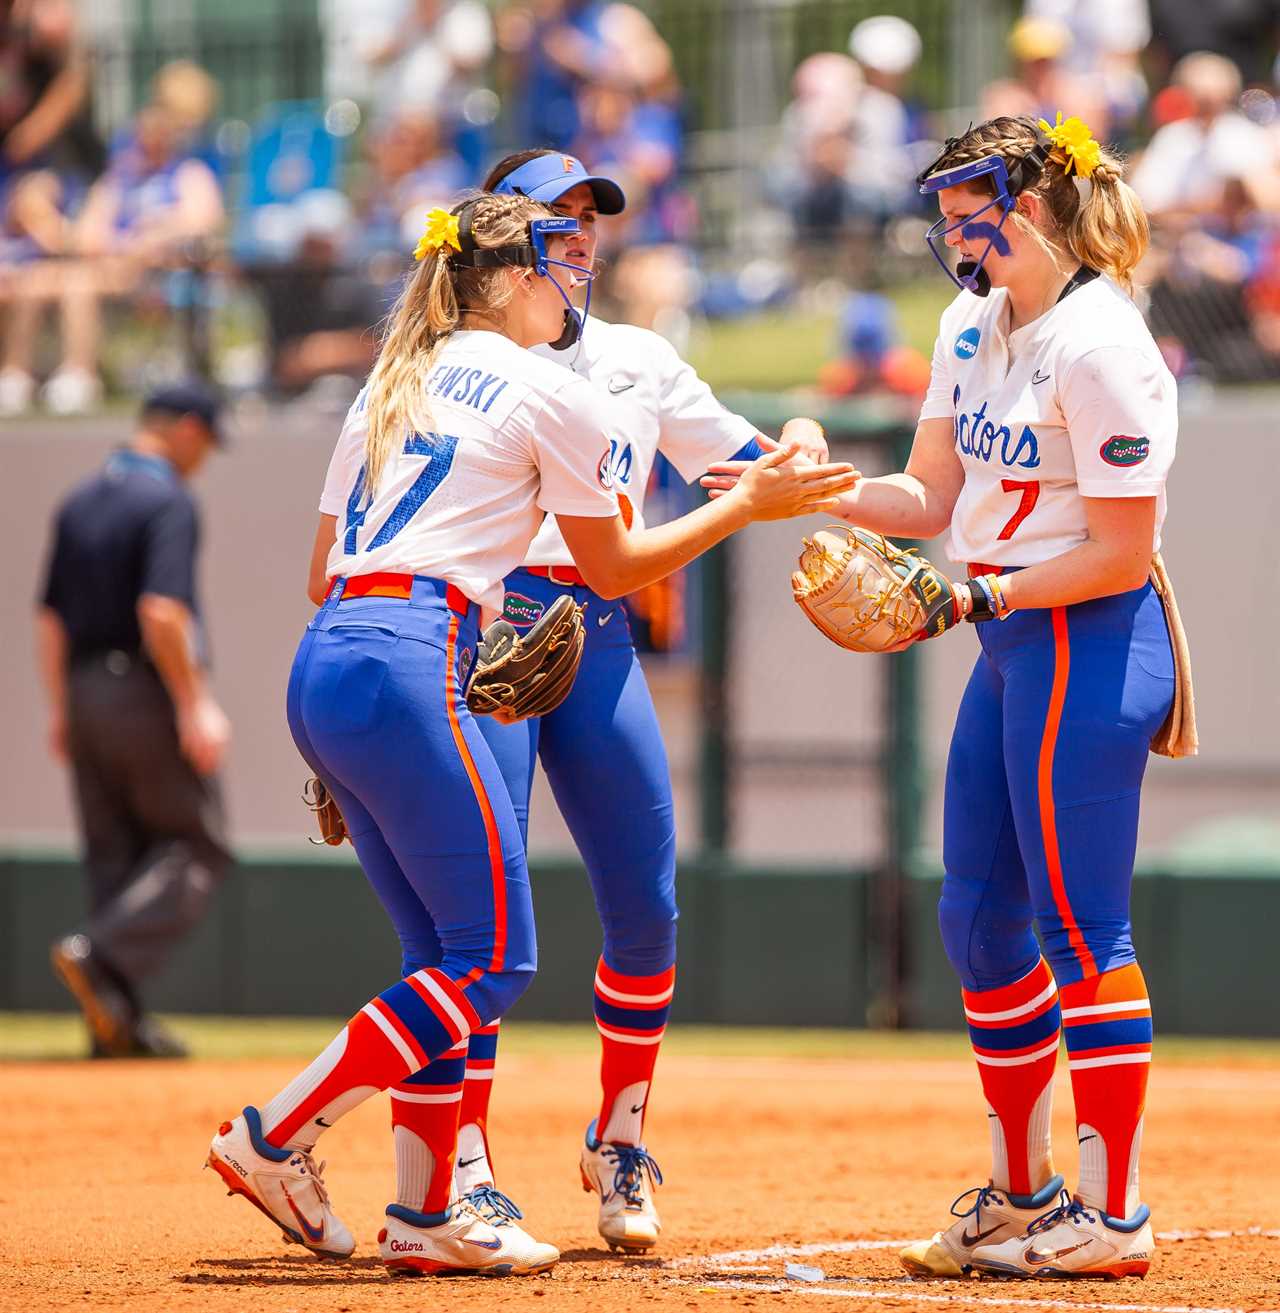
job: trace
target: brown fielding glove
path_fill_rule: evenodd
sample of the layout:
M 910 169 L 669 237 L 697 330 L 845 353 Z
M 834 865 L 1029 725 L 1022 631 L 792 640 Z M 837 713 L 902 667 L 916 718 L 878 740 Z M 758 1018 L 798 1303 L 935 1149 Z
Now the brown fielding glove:
M 546 715 L 560 705 L 571 689 L 579 667 L 584 643 L 583 609 L 568 594 L 560 594 L 524 636 L 505 620 L 497 620 L 484 631 L 477 648 L 475 668 L 466 692 L 467 705 L 474 715 L 490 714 L 503 723 L 513 723 L 526 718 Z
M 961 599 L 950 580 L 913 549 L 903 550 L 882 536 L 860 528 L 832 525 L 805 539 L 798 570 L 792 574 L 793 596 L 812 623 L 836 644 L 857 652 L 882 652 L 912 639 L 936 636 L 952 627 L 970 611 L 967 590 Z
M 304 786 L 303 799 L 310 810 L 315 814 L 321 838 L 309 840 L 314 844 L 338 846 L 349 837 L 345 821 L 338 805 L 321 779 L 312 776 Z

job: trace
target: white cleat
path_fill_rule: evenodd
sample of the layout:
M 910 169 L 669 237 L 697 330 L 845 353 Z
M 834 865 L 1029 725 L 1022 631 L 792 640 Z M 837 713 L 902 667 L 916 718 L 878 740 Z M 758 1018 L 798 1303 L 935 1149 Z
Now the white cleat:
M 535 1275 L 550 1270 L 560 1257 L 557 1247 L 535 1240 L 506 1217 L 491 1224 L 465 1199 L 451 1204 L 444 1214 L 428 1216 L 394 1204 L 387 1207 L 385 1224 L 378 1237 L 382 1260 L 391 1274 L 409 1276 L 465 1274 L 499 1277 Z
M 644 1147 L 602 1142 L 595 1140 L 596 1121 L 588 1127 L 580 1162 L 583 1190 L 600 1194 L 598 1231 L 610 1248 L 629 1253 L 643 1253 L 654 1247 L 661 1231 L 661 1223 L 652 1198 L 652 1188 L 662 1183 L 661 1171 Z
M 1024 1235 L 1029 1225 L 1053 1206 L 1063 1187 L 1063 1177 L 1055 1176 L 1033 1196 L 1015 1203 L 1009 1194 L 990 1185 L 967 1191 L 954 1201 L 950 1212 L 959 1219 L 946 1229 L 935 1234 L 931 1240 L 917 1242 L 900 1251 L 899 1258 L 906 1271 L 914 1277 L 960 1278 L 970 1274 L 974 1253 L 979 1247 L 990 1246 Z M 957 1211 L 962 1203 L 976 1193 L 976 1200 L 964 1211 Z
M 1068 1200 L 1064 1190 L 1062 1205 L 1035 1221 L 1023 1236 L 997 1244 L 982 1245 L 973 1255 L 973 1268 L 981 1274 L 1004 1277 L 1074 1279 L 1113 1279 L 1130 1276 L 1145 1277 L 1156 1247 L 1148 1208 L 1142 1204 L 1132 1220 L 1118 1220 L 1083 1204 L 1078 1198 Z
M 326 1258 L 349 1258 L 355 1246 L 349 1229 L 332 1211 L 322 1178 L 323 1164 L 317 1165 L 311 1154 L 277 1149 L 262 1138 L 259 1111 L 247 1106 L 242 1115 L 222 1124 L 212 1141 L 207 1162 L 222 1178 L 231 1193 L 243 1195 L 283 1231 L 285 1239 L 302 1245 Z

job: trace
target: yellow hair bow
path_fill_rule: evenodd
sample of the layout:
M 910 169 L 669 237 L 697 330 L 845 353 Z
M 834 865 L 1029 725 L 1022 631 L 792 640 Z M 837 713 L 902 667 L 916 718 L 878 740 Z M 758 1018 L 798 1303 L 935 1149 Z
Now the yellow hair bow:
M 459 217 L 439 207 L 432 209 L 427 216 L 426 228 L 414 251 L 414 258 L 417 262 L 447 245 L 460 252 L 459 227 Z
M 1039 125 L 1058 152 L 1065 172 L 1069 174 L 1073 167 L 1078 176 L 1088 179 L 1100 162 L 1101 146 L 1094 138 L 1090 128 L 1076 116 L 1068 117 L 1064 122 L 1062 112 L 1058 110 L 1055 124 L 1051 125 L 1044 119 L 1039 119 Z

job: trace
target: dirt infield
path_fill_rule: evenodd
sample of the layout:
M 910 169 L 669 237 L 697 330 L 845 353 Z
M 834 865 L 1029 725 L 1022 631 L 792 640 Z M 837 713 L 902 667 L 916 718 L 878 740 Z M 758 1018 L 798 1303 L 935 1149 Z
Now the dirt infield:
M 15 1062 L 0 1066 L 5 1111 L 0 1128 L 0 1309 L 55 1309 L 352 1311 L 602 1308 L 736 1309 L 841 1300 L 872 1308 L 1123 1309 L 1135 1312 L 1280 1308 L 1280 1065 L 1257 1060 L 1207 1066 L 1184 1060 L 1155 1065 L 1147 1124 L 1143 1187 L 1159 1232 L 1186 1236 L 1163 1241 L 1148 1280 L 1099 1283 L 910 1282 L 899 1273 L 892 1243 L 935 1230 L 956 1193 L 985 1177 L 984 1119 L 975 1076 L 963 1060 L 916 1056 L 905 1046 L 902 1056 L 844 1059 L 663 1056 L 647 1136 L 668 1180 L 658 1197 L 666 1228 L 659 1258 L 628 1261 L 608 1254 L 594 1232 L 594 1208 L 577 1181 L 575 1148 L 591 1109 L 595 1062 L 587 1053 L 506 1055 L 494 1101 L 494 1141 L 502 1185 L 524 1208 L 531 1231 L 560 1245 L 565 1258 L 550 1276 L 520 1280 L 402 1281 L 384 1275 L 374 1241 L 393 1179 L 386 1099 L 376 1097 L 343 1121 L 320 1145 L 335 1206 L 356 1234 L 358 1250 L 350 1263 L 325 1263 L 280 1240 L 257 1211 L 226 1195 L 201 1164 L 215 1125 L 245 1102 L 263 1100 L 297 1070 L 297 1061 L 138 1063 Z M 1065 1077 L 1059 1089 L 1057 1134 L 1070 1180 L 1074 1154 Z M 786 1281 L 783 1265 L 797 1250 L 828 1275 L 821 1285 Z

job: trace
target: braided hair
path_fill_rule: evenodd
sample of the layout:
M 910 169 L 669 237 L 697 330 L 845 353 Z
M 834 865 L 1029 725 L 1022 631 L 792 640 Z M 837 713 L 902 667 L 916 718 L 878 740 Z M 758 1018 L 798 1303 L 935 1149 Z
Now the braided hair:
M 1132 272 L 1145 253 L 1150 241 L 1149 225 L 1139 198 L 1123 179 L 1123 165 L 1118 156 L 1103 147 L 1088 178 L 1071 174 L 1069 156 L 1049 143 L 1033 118 L 1004 116 L 988 120 L 947 141 L 939 158 L 930 166 L 929 172 L 937 172 L 998 155 L 1005 161 L 1013 192 L 1040 196 L 1048 211 L 1054 231 L 1046 235 L 1014 212 L 1013 220 L 1057 252 L 1067 252 L 1077 263 L 1106 274 L 1132 294 Z M 982 177 L 967 185 L 994 193 L 994 182 Z

